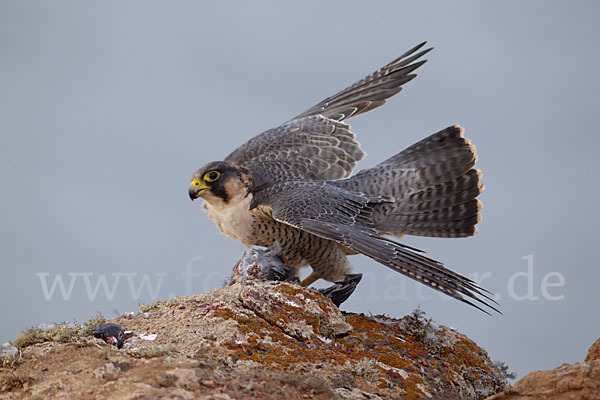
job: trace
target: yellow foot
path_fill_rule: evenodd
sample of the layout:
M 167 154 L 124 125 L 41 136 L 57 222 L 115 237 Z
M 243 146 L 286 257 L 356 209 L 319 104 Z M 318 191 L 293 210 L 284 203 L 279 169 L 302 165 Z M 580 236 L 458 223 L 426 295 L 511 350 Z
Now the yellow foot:
M 315 282 L 316 280 L 320 279 L 320 277 L 315 275 L 314 272 L 301 281 L 301 285 L 305 287 L 307 287 L 311 284 Z

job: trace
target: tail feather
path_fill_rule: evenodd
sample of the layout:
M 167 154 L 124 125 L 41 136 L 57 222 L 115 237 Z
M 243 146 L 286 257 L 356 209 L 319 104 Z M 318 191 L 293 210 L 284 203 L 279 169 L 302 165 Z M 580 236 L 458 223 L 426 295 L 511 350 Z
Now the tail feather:
M 466 203 L 474 199 L 482 192 L 484 188 L 480 181 L 482 175 L 481 171 L 475 169 L 471 169 L 461 176 L 450 181 L 412 191 L 402 198 L 401 209 L 406 214 L 411 214 L 450 208 L 462 204 Z
M 448 151 L 455 151 L 461 149 L 472 153 L 474 158 L 476 158 L 476 154 L 469 140 L 464 138 L 464 129 L 458 125 L 453 125 L 438 132 L 410 146 L 401 152 L 380 163 L 377 167 L 388 165 L 410 167 L 420 167 L 433 165 L 435 159 L 433 157 Z
M 372 168 L 363 171 L 339 184 L 347 189 L 361 192 L 378 200 L 374 200 L 373 215 L 375 226 L 379 233 L 400 236 L 405 234 L 440 237 L 464 237 L 474 235 L 477 231 L 475 226 L 481 219 L 479 212 L 482 204 L 475 198 L 485 189 L 480 181 L 482 172 L 473 168 L 477 158 L 475 146 L 463 137 L 464 131 L 460 126 L 454 125 L 428 137 Z

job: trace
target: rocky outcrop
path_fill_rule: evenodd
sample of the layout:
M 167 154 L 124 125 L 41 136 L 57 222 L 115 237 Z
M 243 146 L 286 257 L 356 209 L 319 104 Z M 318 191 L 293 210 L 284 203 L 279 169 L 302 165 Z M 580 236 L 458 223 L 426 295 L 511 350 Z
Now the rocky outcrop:
M 586 362 L 594 360 L 600 360 L 600 339 L 599 339 L 589 348 L 588 352 L 584 361 Z
M 595 400 L 600 399 L 600 338 L 590 348 L 584 362 L 573 364 L 564 364 L 552 370 L 539 371 L 531 372 L 521 379 L 511 388 L 500 394 L 490 397 L 489 400 L 531 400 L 535 399 L 570 400 Z
M 552 370 L 542 371 L 536 371 L 528 374 L 516 383 L 514 387 L 501 394 L 491 397 L 490 400 L 531 400 L 535 399 L 572 400 L 595 400 L 600 399 L 600 360 L 573 364 L 565 364 Z
M 84 327 L 56 326 L 60 330 L 27 332 L 12 343 L 20 350 L 4 359 L 0 380 L 0 399 L 30 398 L 118 398 L 127 399 L 150 398 L 251 399 L 458 399 L 482 399 L 500 391 L 505 385 L 503 374 L 491 362 L 486 352 L 465 336 L 447 327 L 438 327 L 417 312 L 401 319 L 342 313 L 327 299 L 317 292 L 289 283 L 250 280 L 201 295 L 178 298 L 144 307 L 144 312 L 111 319 L 129 332 L 122 351 L 84 332 Z

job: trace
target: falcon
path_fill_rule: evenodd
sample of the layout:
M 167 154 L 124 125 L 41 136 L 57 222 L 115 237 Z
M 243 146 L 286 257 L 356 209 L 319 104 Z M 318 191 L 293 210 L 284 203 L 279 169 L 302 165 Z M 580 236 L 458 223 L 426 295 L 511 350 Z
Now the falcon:
M 483 191 L 480 171 L 473 168 L 476 160 L 476 148 L 463 136 L 464 128 L 454 125 L 435 133 L 371 168 L 350 176 L 355 164 L 366 156 L 345 120 L 383 105 L 387 99 L 401 91 L 404 85 L 416 77 L 413 72 L 427 61 L 420 59 L 433 48 L 422 50 L 424 42 L 352 85 L 277 127 L 266 131 L 247 141 L 221 161 L 210 162 L 194 173 L 189 190 L 190 199 L 202 198 L 208 215 L 222 233 L 250 247 L 254 245 L 280 250 L 284 261 L 298 275 L 301 267 L 310 266 L 313 271 L 300 283 L 305 287 L 319 279 L 335 282 L 342 281 L 351 270 L 348 256 L 360 253 L 425 285 L 486 312 L 484 306 L 499 312 L 491 303 L 498 304 L 477 283 L 445 267 L 422 252 L 389 237 L 402 238 L 406 235 L 455 238 L 473 236 L 477 231 L 481 206 L 476 197 Z

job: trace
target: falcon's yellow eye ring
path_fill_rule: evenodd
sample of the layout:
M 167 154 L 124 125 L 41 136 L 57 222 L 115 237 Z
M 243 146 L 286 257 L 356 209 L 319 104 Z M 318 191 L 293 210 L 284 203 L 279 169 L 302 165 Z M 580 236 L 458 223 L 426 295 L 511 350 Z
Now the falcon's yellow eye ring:
M 217 180 L 220 176 L 220 172 L 216 171 L 210 171 L 205 174 L 203 179 L 207 182 L 213 182 Z

